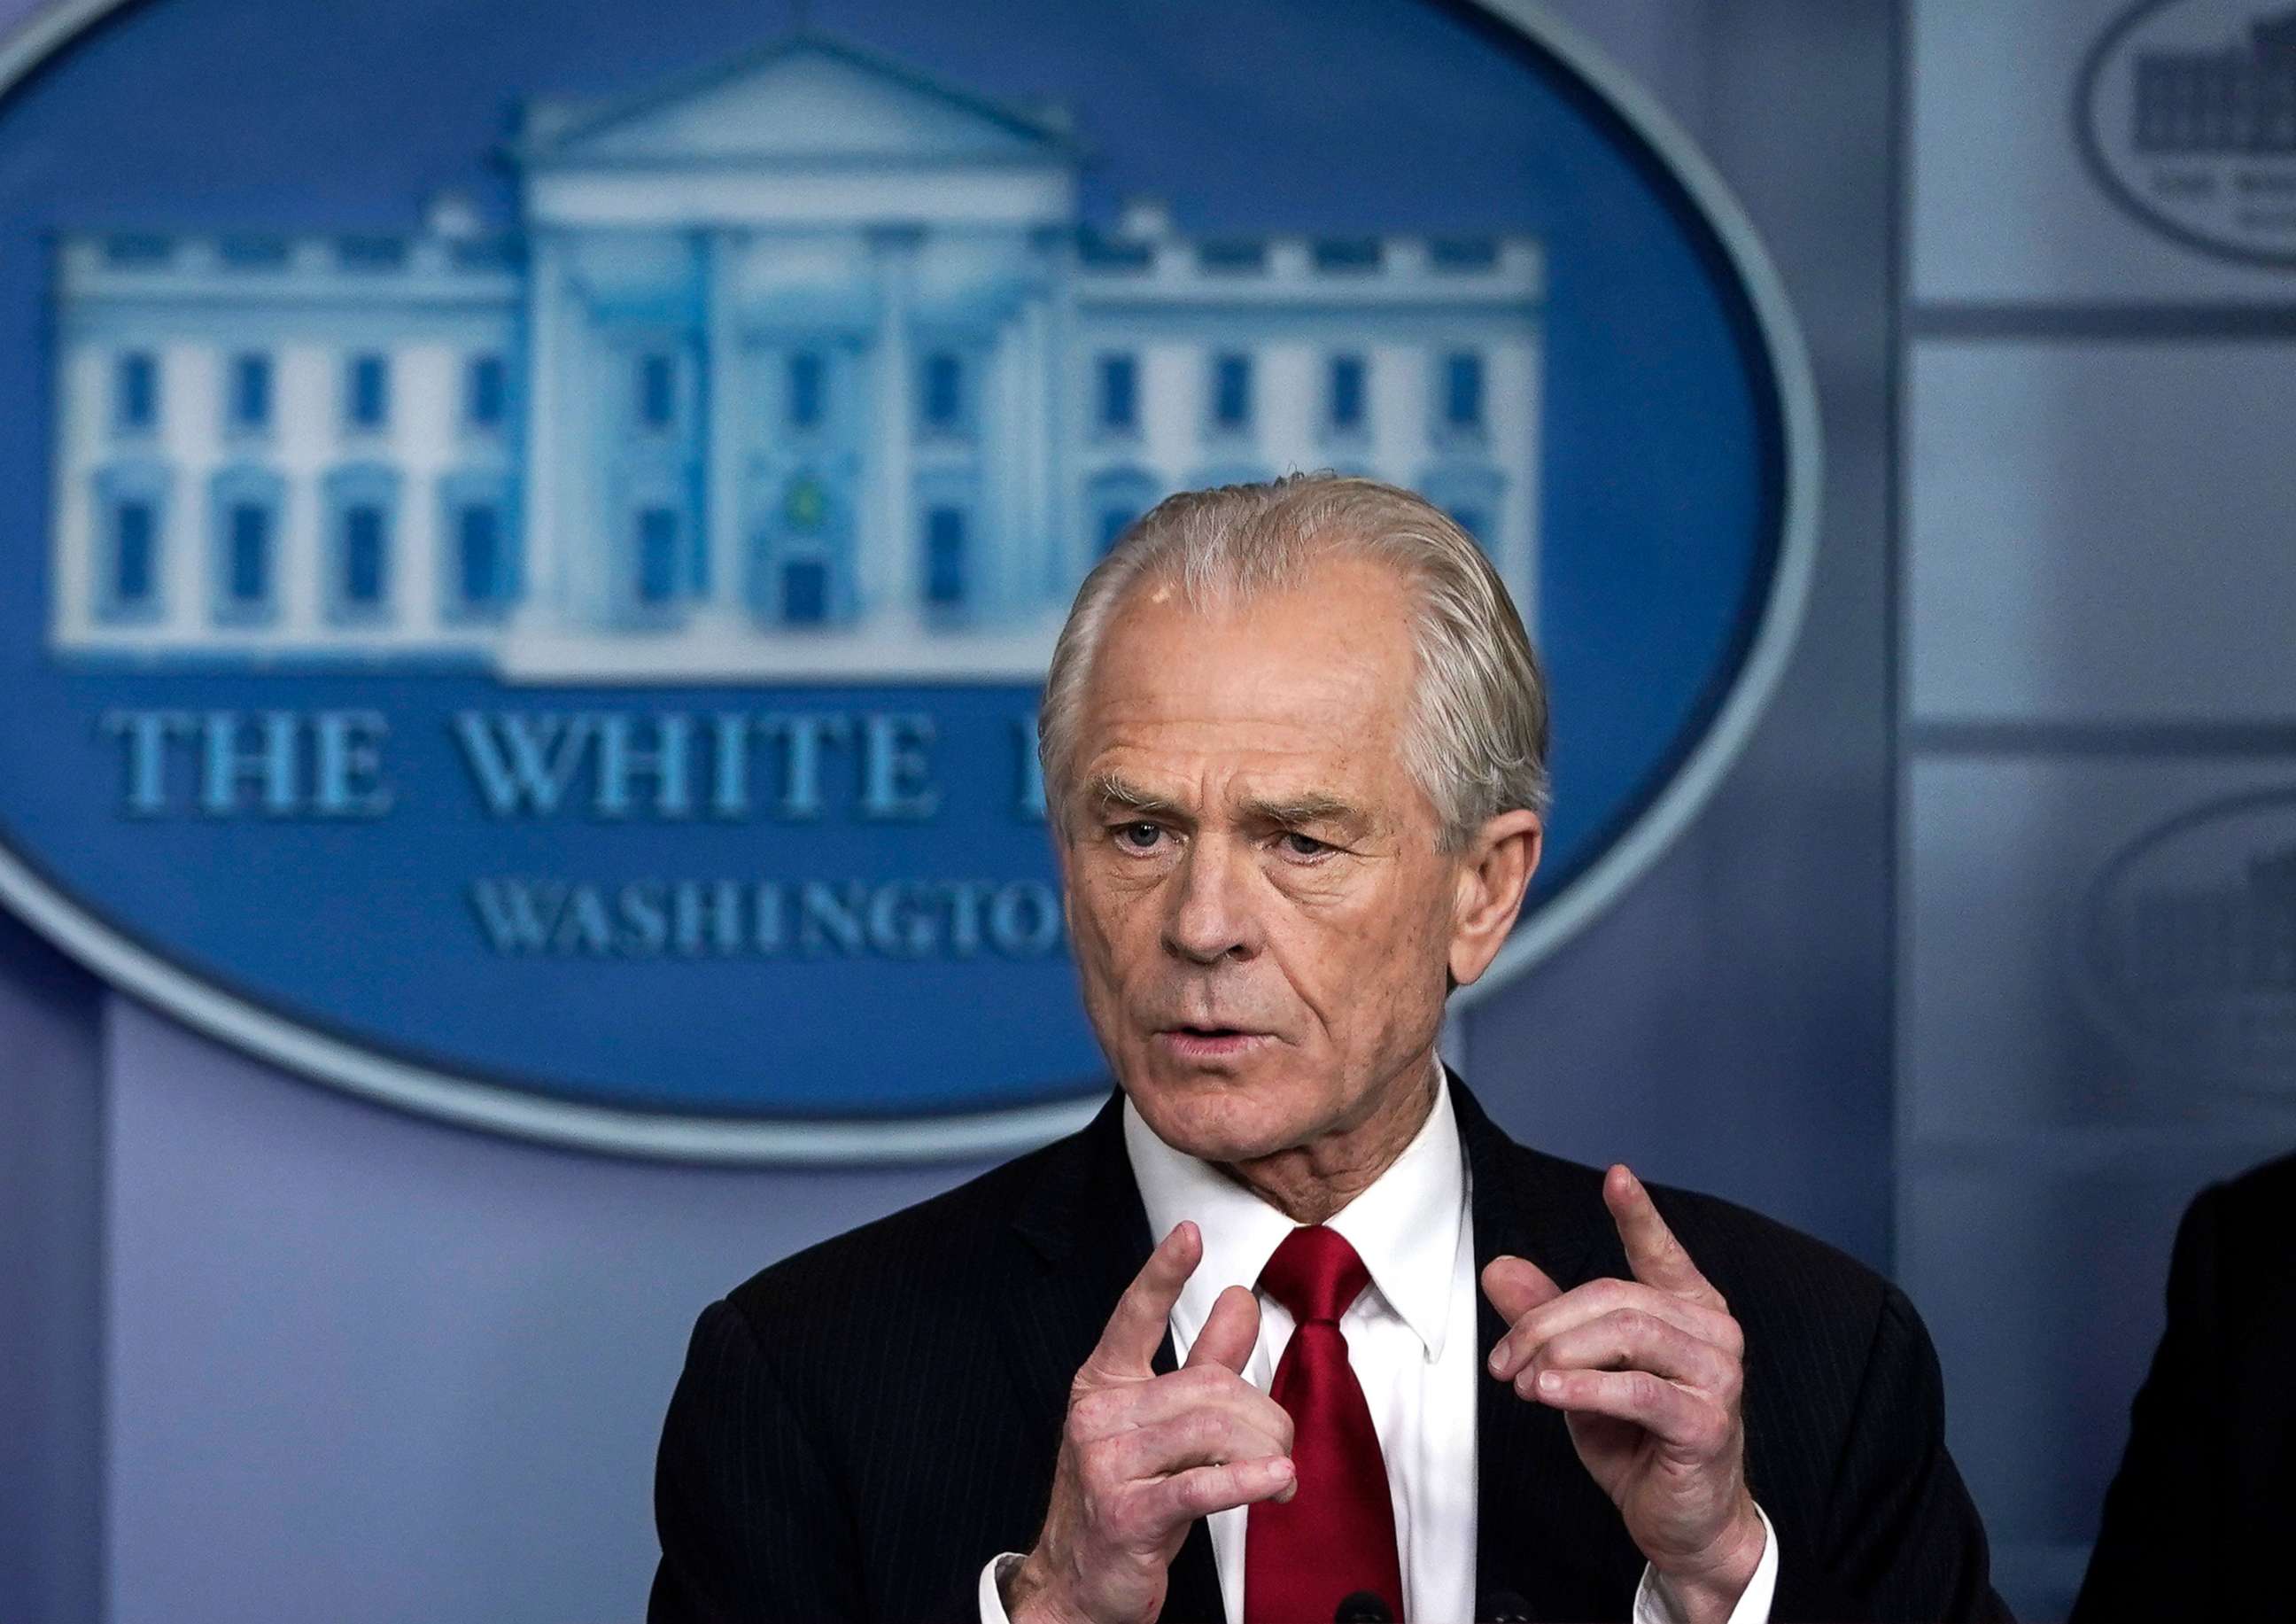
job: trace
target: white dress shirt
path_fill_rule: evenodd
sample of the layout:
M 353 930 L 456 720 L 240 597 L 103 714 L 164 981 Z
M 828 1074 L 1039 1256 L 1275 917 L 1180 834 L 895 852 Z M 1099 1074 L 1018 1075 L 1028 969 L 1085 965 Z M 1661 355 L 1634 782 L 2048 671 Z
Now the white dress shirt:
M 1476 1332 L 1479 1295 L 1466 1165 L 1447 1087 L 1438 1087 L 1434 1109 L 1407 1148 L 1373 1184 L 1327 1221 L 1361 1256 L 1372 1281 L 1340 1320 L 1353 1370 L 1364 1391 L 1388 1472 L 1405 1592 L 1404 1617 L 1413 1624 L 1468 1624 L 1476 1618 L 1477 1398 L 1485 1374 Z M 1169 1316 L 1176 1357 L 1184 1361 L 1218 1295 L 1230 1284 L 1256 1290 L 1260 1270 L 1294 1226 L 1290 1218 L 1220 1171 L 1158 1140 L 1128 1100 L 1122 1109 L 1126 1145 L 1153 1236 L 1162 1237 L 1185 1218 L 1198 1223 L 1204 1251 Z M 1231 1624 L 1242 1620 L 1247 1507 L 1212 1513 L 1208 1521 L 1226 1614 Z M 1266 1392 L 1295 1325 L 1283 1305 L 1261 1292 L 1259 1337 L 1242 1375 L 1254 1388 Z M 1731 1616 L 1730 1624 L 1759 1624 L 1767 1618 L 1778 1569 L 1775 1537 L 1765 1516 L 1766 1546 L 1755 1576 Z M 1635 1601 L 1636 1624 L 1675 1624 L 1669 1599 L 1647 1568 Z M 1007 1624 L 996 1582 L 1002 1557 L 983 1570 L 979 1595 L 983 1624 Z

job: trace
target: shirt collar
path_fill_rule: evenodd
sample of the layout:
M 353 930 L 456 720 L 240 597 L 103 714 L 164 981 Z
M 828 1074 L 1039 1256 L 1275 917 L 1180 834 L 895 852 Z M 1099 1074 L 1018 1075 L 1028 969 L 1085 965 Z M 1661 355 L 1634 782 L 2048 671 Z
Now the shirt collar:
M 1463 1148 L 1452 1102 L 1439 1064 L 1434 1104 L 1425 1122 L 1395 1162 L 1328 1222 L 1358 1251 L 1380 1295 L 1421 1341 L 1429 1361 L 1439 1357 L 1449 1323 L 1455 1265 L 1466 1207 Z M 1128 1097 L 1122 1109 L 1125 1144 L 1153 1235 L 1160 1239 L 1184 1219 L 1194 1219 L 1203 1237 L 1203 1259 L 1185 1286 L 1171 1315 L 1175 1339 L 1182 1348 L 1193 1343 L 1219 1292 L 1230 1284 L 1253 1288 L 1269 1257 L 1295 1226 L 1282 1211 L 1210 1164 L 1176 1150 L 1157 1137 Z

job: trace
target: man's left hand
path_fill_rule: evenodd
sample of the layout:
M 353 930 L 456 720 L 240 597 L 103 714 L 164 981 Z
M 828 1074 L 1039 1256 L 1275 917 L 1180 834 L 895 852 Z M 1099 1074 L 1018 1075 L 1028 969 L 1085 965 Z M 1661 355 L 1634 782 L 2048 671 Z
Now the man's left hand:
M 1516 1257 L 1496 1258 L 1482 1273 L 1483 1290 L 1511 1327 L 1490 1355 L 1489 1374 L 1512 1383 L 1520 1397 L 1562 1410 L 1581 1463 L 1619 1508 L 1630 1537 L 1647 1558 L 1681 1616 L 1693 1624 L 1726 1618 L 1759 1566 L 1767 1537 L 1745 1480 L 1742 1413 L 1743 1334 L 1720 1294 L 1701 1273 L 1661 1218 L 1640 1181 L 1623 1165 L 1611 1168 L 1603 1188 L 1634 1279 L 1597 1278 L 1566 1292 L 1532 1262 Z

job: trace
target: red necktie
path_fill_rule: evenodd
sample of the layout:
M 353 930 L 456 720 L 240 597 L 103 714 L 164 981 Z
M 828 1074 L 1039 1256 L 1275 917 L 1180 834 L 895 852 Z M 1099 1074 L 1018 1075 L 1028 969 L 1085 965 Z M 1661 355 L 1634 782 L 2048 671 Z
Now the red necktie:
M 1369 1282 L 1368 1271 L 1350 1243 L 1330 1228 L 1316 1226 L 1294 1229 L 1263 1269 L 1259 1286 L 1292 1313 L 1297 1325 L 1275 1373 L 1271 1393 L 1294 1421 L 1298 1491 L 1287 1505 L 1267 1500 L 1250 1505 L 1245 1530 L 1244 1624 L 1331 1624 L 1341 1602 L 1362 1591 L 1375 1593 L 1397 1620 L 1403 1617 L 1402 1583 L 1389 1480 L 1372 1418 L 1337 1321 Z

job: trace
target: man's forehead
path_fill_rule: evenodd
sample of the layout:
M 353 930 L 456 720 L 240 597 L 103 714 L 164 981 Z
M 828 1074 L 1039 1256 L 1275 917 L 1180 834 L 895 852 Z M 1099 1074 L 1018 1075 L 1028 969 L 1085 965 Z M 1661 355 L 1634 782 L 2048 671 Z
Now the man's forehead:
M 1259 750 L 1239 745 L 1198 749 L 1161 748 L 1153 743 L 1116 741 L 1094 752 L 1086 764 L 1083 780 L 1088 789 L 1183 791 L 1193 795 L 1209 791 L 1225 795 L 1264 793 L 1277 791 L 1296 794 L 1346 781 L 1361 758 L 1337 757 L 1321 750 Z
M 1414 664 L 1406 623 L 1393 612 L 1393 583 L 1377 577 L 1368 580 L 1329 580 L 1246 601 L 1194 605 L 1176 594 L 1165 598 L 1146 591 L 1126 603 L 1111 620 L 1088 682 L 1088 708 L 1105 723 L 1246 720 L 1310 733 L 1380 725 L 1407 699 Z
M 1273 707 L 1241 702 L 1207 706 L 1178 704 L 1167 693 L 1114 697 L 1087 712 L 1080 736 L 1080 761 L 1086 772 L 1117 770 L 1133 777 L 1155 775 L 1200 781 L 1210 776 L 1267 784 L 1375 777 L 1400 758 L 1401 733 L 1390 716 L 1341 705 Z
M 1197 607 L 1177 594 L 1161 600 L 1144 591 L 1119 611 L 1095 660 L 1078 720 L 1078 782 L 1115 772 L 1132 788 L 1175 804 L 1325 796 L 1360 805 L 1380 799 L 1387 781 L 1401 769 L 1402 731 L 1412 689 L 1410 642 L 1379 588 L 1393 586 L 1384 577 L 1351 571 L 1301 589 L 1252 601 Z

